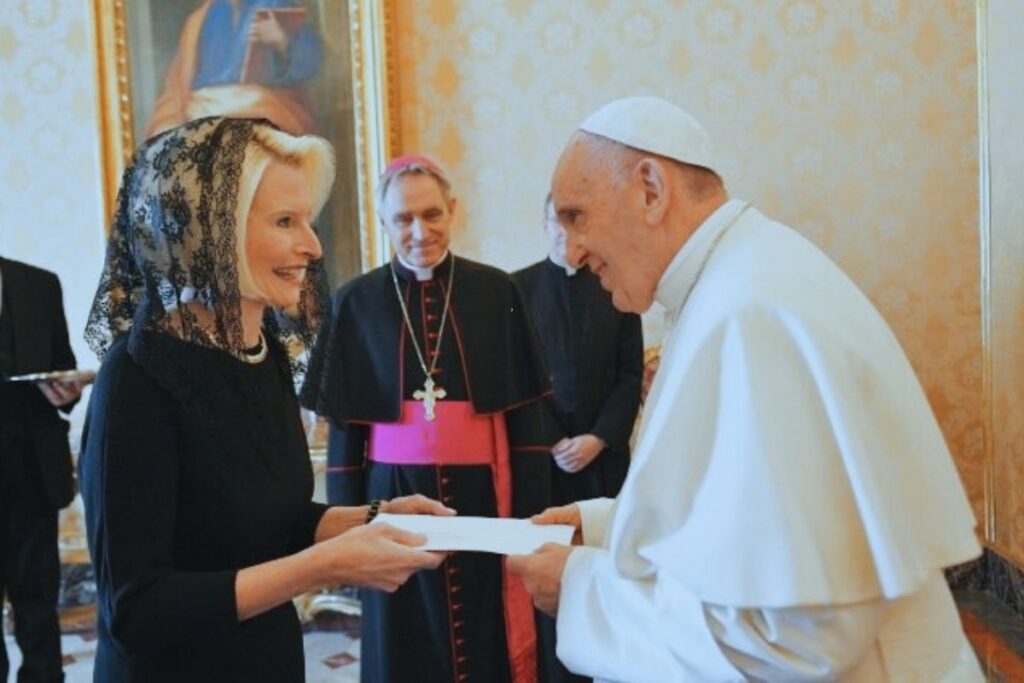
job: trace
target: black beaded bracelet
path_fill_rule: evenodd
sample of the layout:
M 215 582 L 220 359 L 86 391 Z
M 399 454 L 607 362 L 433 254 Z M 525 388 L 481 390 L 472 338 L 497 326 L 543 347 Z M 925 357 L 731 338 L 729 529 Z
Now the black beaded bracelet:
M 376 518 L 380 511 L 381 507 L 385 501 L 380 499 L 372 501 L 369 505 L 364 523 L 368 524 Z

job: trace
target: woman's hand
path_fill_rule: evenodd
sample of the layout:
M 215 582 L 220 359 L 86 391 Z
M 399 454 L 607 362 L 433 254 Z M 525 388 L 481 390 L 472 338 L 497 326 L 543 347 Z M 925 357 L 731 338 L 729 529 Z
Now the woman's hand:
M 315 541 L 320 543 L 364 525 L 367 519 L 368 506 L 333 506 L 328 509 L 317 526 Z M 456 512 L 437 501 L 418 494 L 393 499 L 382 503 L 378 511 L 396 514 L 425 514 L 441 516 L 455 516 Z
M 239 619 L 245 620 L 281 604 L 297 595 L 328 585 L 345 584 L 393 592 L 418 570 L 437 568 L 445 557 L 444 553 L 428 552 L 417 548 L 427 541 L 424 536 L 397 529 L 384 523 L 347 525 L 347 530 L 335 533 L 331 528 L 347 524 L 345 518 L 365 517 L 365 508 L 339 508 L 328 510 L 334 517 L 322 531 L 328 537 L 301 552 L 240 570 L 236 579 L 236 606 Z
M 444 505 L 437 501 L 420 494 L 395 498 L 385 502 L 381 506 L 380 511 L 391 514 L 419 514 L 441 516 L 452 516 L 456 514 L 455 510 Z
M 446 554 L 417 550 L 427 540 L 424 536 L 400 530 L 385 523 L 375 523 L 356 527 L 315 547 L 327 558 L 330 582 L 353 585 L 391 592 L 395 591 L 414 573 L 422 569 L 435 569 L 444 559 Z

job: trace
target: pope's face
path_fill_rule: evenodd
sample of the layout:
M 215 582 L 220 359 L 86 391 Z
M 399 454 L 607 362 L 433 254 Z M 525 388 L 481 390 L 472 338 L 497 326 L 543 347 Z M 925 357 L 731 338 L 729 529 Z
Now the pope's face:
M 432 267 L 438 263 L 448 247 L 456 202 L 454 198 L 446 201 L 437 179 L 425 174 L 408 173 L 395 179 L 388 187 L 381 210 L 381 220 L 394 249 L 410 265 L 421 268 Z
M 299 303 L 308 265 L 322 255 L 321 246 L 312 226 L 313 212 L 313 201 L 306 172 L 301 168 L 278 161 L 271 161 L 264 172 L 253 198 L 247 221 L 246 255 L 253 282 L 264 304 L 279 308 L 290 308 Z
M 558 163 L 552 183 L 552 194 L 555 213 L 566 234 L 567 264 L 576 267 L 587 266 L 600 280 L 603 287 L 612 293 L 614 306 L 622 311 L 642 313 L 651 306 L 659 276 L 644 248 L 649 244 L 647 230 L 638 202 L 642 202 L 643 192 L 629 179 L 613 180 L 609 172 L 593 162 L 584 144 L 572 142 Z

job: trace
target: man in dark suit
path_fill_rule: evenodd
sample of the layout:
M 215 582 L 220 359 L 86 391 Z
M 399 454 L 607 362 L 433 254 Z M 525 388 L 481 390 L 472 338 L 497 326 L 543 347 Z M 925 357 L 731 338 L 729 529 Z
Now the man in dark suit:
M 63 679 L 57 606 L 60 577 L 58 546 L 58 511 L 70 502 L 74 494 L 67 422 L 59 413 L 68 413 L 80 396 L 81 386 L 78 382 L 9 382 L 7 378 L 25 374 L 75 368 L 76 362 L 70 345 L 63 307 L 61 286 L 55 274 L 19 262 L 0 258 L 0 467 L 0 596 L 6 595 L 13 608 L 16 640 L 24 658 L 17 681 L 59 681 Z M 5 646 L 0 641 L 0 681 L 7 681 L 9 664 Z
M 550 243 L 549 257 L 512 275 L 524 294 L 549 367 L 553 375 L 554 394 L 550 404 L 563 438 L 552 448 L 552 490 L 554 504 L 561 505 L 596 497 L 614 497 L 621 487 L 629 465 L 629 439 L 638 412 L 643 361 L 643 346 L 640 316 L 619 312 L 595 275 L 588 270 L 577 271 L 567 265 L 565 234 L 554 215 L 549 195 L 545 205 L 545 231 Z

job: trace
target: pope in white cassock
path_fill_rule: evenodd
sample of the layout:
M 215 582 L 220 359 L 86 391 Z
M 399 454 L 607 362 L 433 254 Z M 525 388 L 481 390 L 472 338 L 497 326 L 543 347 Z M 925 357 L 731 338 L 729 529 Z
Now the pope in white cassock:
M 557 616 L 558 656 L 574 672 L 614 681 L 974 681 L 983 680 L 941 570 L 979 555 L 973 517 L 940 430 L 907 358 L 879 313 L 840 269 L 801 235 L 725 193 L 707 133 L 687 112 L 658 98 L 635 97 L 612 102 L 590 116 L 571 139 L 556 168 L 552 189 L 556 211 L 568 234 L 570 261 L 591 267 L 621 310 L 643 312 L 656 299 L 674 316 L 643 417 L 630 473 L 618 498 L 587 501 L 543 513 L 537 521 L 576 524 L 583 546 L 546 546 L 533 555 L 510 558 L 540 609 Z

